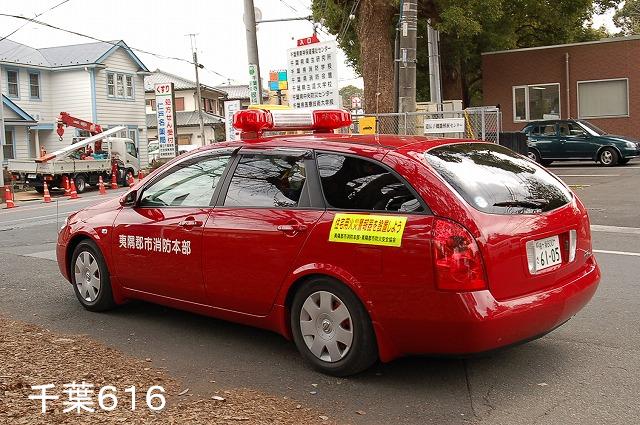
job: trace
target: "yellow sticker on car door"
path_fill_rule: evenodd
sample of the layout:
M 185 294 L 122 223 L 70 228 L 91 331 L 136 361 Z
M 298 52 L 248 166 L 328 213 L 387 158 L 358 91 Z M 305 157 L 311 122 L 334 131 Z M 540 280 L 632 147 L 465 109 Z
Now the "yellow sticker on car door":
M 402 242 L 402 238 L 407 219 L 407 217 L 395 216 L 339 213 L 337 213 L 333 220 L 330 232 L 329 241 L 337 242 L 363 244 L 385 246 L 400 247 Z

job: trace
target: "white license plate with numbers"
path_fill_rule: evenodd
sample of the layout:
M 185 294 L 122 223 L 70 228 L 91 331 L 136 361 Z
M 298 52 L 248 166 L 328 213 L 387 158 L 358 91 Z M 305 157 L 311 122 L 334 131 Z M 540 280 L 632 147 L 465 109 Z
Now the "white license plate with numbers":
M 28 174 L 27 177 L 29 179 L 36 179 L 36 174 Z
M 534 270 L 539 271 L 561 263 L 562 262 L 559 239 L 558 235 L 547 238 L 533 241 L 536 266 Z

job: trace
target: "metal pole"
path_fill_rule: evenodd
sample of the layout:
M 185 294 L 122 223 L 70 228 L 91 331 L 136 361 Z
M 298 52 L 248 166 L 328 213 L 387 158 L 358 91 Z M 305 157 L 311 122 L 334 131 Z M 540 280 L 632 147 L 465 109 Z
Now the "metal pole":
M 253 0 L 244 0 L 244 19 L 246 35 L 247 54 L 249 67 L 255 66 L 257 75 L 258 85 L 258 91 L 257 102 L 259 105 L 262 101 L 262 83 L 260 73 L 258 47 L 257 42 L 255 12 Z
M 191 42 L 191 46 L 195 71 L 196 84 L 197 106 L 198 110 L 199 124 L 201 136 L 201 143 L 203 147 L 206 143 L 204 128 L 204 121 L 202 113 L 202 101 L 201 88 L 199 80 L 199 69 L 200 65 L 198 62 L 197 53 L 197 49 L 194 45 L 195 38 L 197 34 L 189 34 Z
M 400 36 L 399 47 L 400 54 L 398 84 L 399 100 L 398 98 L 399 112 L 416 112 L 416 56 L 417 34 L 417 0 L 403 0 L 400 21 Z
M 429 23 L 427 28 L 428 42 L 429 74 L 430 99 L 432 103 L 436 104 L 439 110 L 442 103 L 440 68 L 439 41 L 439 32 L 434 29 Z

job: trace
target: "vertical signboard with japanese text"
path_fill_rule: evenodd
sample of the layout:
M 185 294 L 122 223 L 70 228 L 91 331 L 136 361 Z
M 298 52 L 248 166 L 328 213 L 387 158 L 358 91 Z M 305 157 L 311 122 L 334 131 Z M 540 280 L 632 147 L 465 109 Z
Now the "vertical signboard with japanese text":
M 258 73 L 257 69 L 258 69 L 257 65 L 253 64 L 249 64 L 249 81 L 250 103 L 253 104 L 261 104 L 260 94 L 259 96 L 260 86 L 258 80 Z
M 177 136 L 176 121 L 174 103 L 174 94 L 173 83 L 159 83 L 155 85 L 157 125 L 159 149 L 159 158 L 172 158 L 177 156 L 178 148 L 176 140 Z
M 225 101 L 224 104 L 225 118 L 225 122 L 226 138 L 228 141 L 237 140 L 236 132 L 233 127 L 233 115 L 241 109 L 241 104 L 240 100 L 235 100 L 231 101 Z
M 299 46 L 288 50 L 288 85 L 290 98 L 289 103 L 293 108 L 326 107 L 340 107 L 340 100 L 338 84 L 337 63 L 337 43 L 332 41 L 307 44 L 298 43 Z

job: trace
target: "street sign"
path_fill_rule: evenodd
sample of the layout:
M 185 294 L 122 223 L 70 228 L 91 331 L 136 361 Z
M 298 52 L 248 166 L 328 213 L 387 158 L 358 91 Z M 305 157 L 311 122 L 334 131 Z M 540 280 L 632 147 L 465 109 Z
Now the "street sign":
M 156 105 L 157 125 L 159 148 L 159 158 L 172 158 L 177 156 L 178 149 L 176 141 L 177 134 L 173 83 L 157 83 L 154 87 L 156 99 Z
M 237 136 L 233 127 L 233 115 L 241 109 L 241 104 L 240 100 L 235 100 L 231 101 L 224 101 L 225 123 L 226 137 L 228 141 L 237 140 Z
M 288 49 L 288 70 L 289 104 L 294 108 L 325 107 L 340 107 L 340 98 L 338 84 L 337 61 L 337 41 L 325 41 Z
M 443 118 L 441 119 L 424 119 L 424 134 L 458 133 L 465 133 L 465 118 Z
M 320 42 L 317 36 L 318 35 L 314 33 L 312 36 L 300 39 L 297 40 L 297 46 L 299 47 L 308 45 Z
M 284 90 L 288 90 L 287 71 L 280 70 L 282 71 L 271 71 L 269 74 L 269 90 L 271 91 Z
M 249 64 L 249 80 L 250 102 L 252 104 L 260 104 L 261 102 L 259 91 L 258 74 L 258 66 L 255 64 Z

